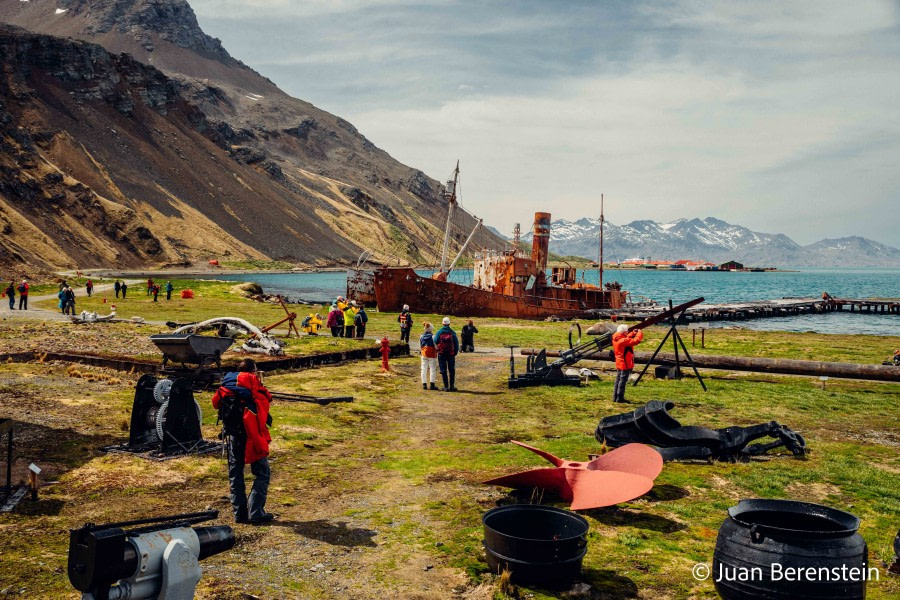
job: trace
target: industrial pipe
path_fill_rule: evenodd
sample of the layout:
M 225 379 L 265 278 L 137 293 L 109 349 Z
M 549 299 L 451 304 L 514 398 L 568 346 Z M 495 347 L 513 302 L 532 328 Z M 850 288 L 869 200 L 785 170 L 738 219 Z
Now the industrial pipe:
M 777 358 L 761 358 L 733 356 L 692 354 L 694 365 L 699 368 L 810 376 L 822 376 L 892 382 L 900 382 L 900 368 L 892 366 L 798 360 Z M 655 364 L 675 364 L 675 354 L 659 353 L 654 360 Z M 599 353 L 582 358 L 584 360 L 615 361 L 614 356 L 611 352 Z M 646 364 L 653 353 L 634 353 L 636 363 Z M 521 354 L 526 356 L 536 354 L 536 350 L 522 349 Z M 549 351 L 545 354 L 549 357 L 558 357 L 562 355 L 558 352 Z M 687 364 L 684 357 L 680 357 L 680 363 Z

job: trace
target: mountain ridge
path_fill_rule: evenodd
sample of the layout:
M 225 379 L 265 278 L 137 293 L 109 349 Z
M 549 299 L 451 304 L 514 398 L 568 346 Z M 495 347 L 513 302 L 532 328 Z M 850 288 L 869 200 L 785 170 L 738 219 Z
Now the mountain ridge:
M 636 257 L 676 260 L 682 259 L 707 260 L 718 263 L 734 260 L 750 266 L 800 266 L 817 267 L 844 264 L 855 266 L 888 267 L 900 267 L 900 250 L 859 236 L 820 241 L 804 246 L 781 233 L 762 233 L 712 217 L 702 218 L 684 218 L 664 223 L 647 220 L 637 220 L 621 226 L 605 221 L 604 246 L 605 260 L 610 262 L 621 261 Z M 554 220 L 551 225 L 550 250 L 555 253 L 596 259 L 599 235 L 599 219 L 585 217 L 574 221 L 564 219 Z M 522 238 L 530 242 L 530 232 Z
M 350 122 L 285 94 L 273 83 L 228 54 L 220 42 L 202 32 L 186 0 L 61 0 L 55 4 L 0 2 L 0 21 L 25 26 L 27 30 L 7 25 L 0 32 L 0 49 L 6 68 L 0 93 L 8 152 L 0 170 L 0 262 L 23 262 L 55 268 L 106 266 L 111 262 L 137 266 L 190 263 L 215 258 L 290 260 L 299 264 L 318 265 L 353 262 L 363 250 L 373 250 L 375 261 L 396 264 L 432 263 L 437 259 L 446 213 L 441 184 L 417 169 L 401 164 L 366 138 Z M 460 246 L 476 221 L 463 212 L 451 240 L 452 249 Z M 504 242 L 488 230 L 476 235 L 475 246 L 496 247 Z M 153 253 L 122 241 L 146 240 Z M 97 213 L 84 213 L 84 203 Z

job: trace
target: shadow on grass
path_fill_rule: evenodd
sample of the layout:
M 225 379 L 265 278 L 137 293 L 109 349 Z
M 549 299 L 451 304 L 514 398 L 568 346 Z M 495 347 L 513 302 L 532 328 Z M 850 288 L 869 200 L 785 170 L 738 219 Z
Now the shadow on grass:
M 629 578 L 618 574 L 614 571 L 609 569 L 602 569 L 584 568 L 582 574 L 582 579 L 593 587 L 596 594 L 591 596 L 592 598 L 615 599 L 634 598 L 638 597 L 638 589 L 636 584 Z
M 322 519 L 302 522 L 294 521 L 275 521 L 274 525 L 292 529 L 295 533 L 304 537 L 318 540 L 333 545 L 351 547 L 363 546 L 372 547 L 378 546 L 372 539 L 378 532 L 362 528 L 349 528 L 346 522 L 333 522 Z
M 57 429 L 34 423 L 13 420 L 13 457 L 12 480 L 13 486 L 18 482 L 26 483 L 28 473 L 28 465 L 33 463 L 43 469 L 39 481 L 55 480 L 66 473 L 82 466 L 101 454 L 97 448 L 117 441 L 114 437 L 105 435 L 84 435 L 72 429 Z M 63 501 L 56 499 L 45 499 L 40 492 L 37 502 L 31 500 L 30 491 L 16 509 L 16 513 L 35 516 L 42 515 L 58 515 L 65 505 Z M 2 464 L 3 480 L 0 484 L 5 484 L 7 439 L 5 434 L 2 438 Z
M 609 526 L 628 526 L 665 533 L 669 533 L 684 530 L 686 525 L 664 517 L 647 513 L 622 509 L 612 507 L 582 511 L 584 515 L 589 516 L 599 522 Z
M 676 500 L 684 498 L 691 494 L 687 489 L 677 486 L 669 484 L 660 484 L 655 486 L 643 497 L 652 502 L 660 502 Z

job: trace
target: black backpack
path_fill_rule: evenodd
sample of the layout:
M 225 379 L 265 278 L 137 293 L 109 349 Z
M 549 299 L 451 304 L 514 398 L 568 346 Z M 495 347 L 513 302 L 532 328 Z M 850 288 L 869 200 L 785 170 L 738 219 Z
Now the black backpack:
M 226 432 L 238 432 L 243 430 L 243 404 L 240 398 L 235 394 L 229 394 L 223 396 L 219 403 L 218 413 L 218 417 Z

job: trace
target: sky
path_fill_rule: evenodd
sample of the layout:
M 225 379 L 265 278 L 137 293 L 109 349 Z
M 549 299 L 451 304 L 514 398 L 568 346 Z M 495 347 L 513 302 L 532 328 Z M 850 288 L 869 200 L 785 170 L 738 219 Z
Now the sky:
M 352 122 L 367 138 L 399 160 L 443 182 L 459 158 L 461 205 L 507 234 L 515 222 L 530 223 L 533 211 L 550 211 L 554 218 L 598 217 L 601 192 L 607 221 L 621 225 L 638 219 L 717 218 L 766 233 L 784 233 L 801 244 L 856 234 L 900 248 L 900 0 L 847 0 L 721 2 L 682 0 L 670 2 L 547 0 L 189 0 L 205 32 L 221 39 L 228 51 L 293 95 Z

